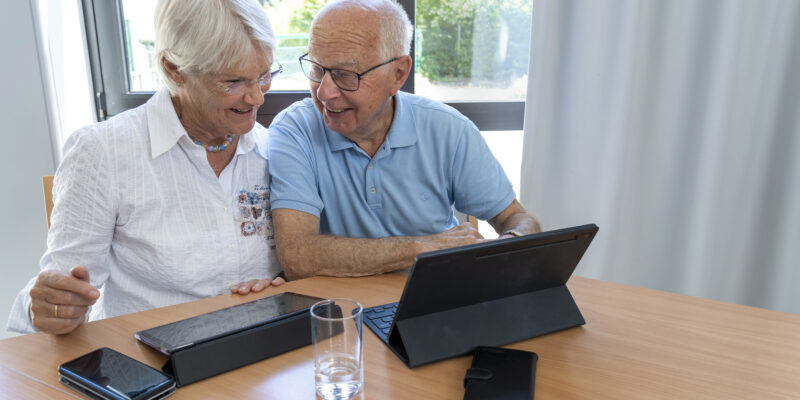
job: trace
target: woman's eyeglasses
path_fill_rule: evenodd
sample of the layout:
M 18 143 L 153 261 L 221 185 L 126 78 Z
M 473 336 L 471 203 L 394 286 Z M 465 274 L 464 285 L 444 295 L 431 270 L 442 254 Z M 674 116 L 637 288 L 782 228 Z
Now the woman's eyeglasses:
M 246 89 L 256 84 L 261 88 L 262 95 L 266 93 L 269 85 L 274 77 L 283 71 L 283 68 L 279 63 L 277 69 L 268 72 L 256 79 L 247 80 L 243 79 L 221 82 L 217 82 L 217 87 L 223 91 L 227 95 L 233 96 L 242 94 Z

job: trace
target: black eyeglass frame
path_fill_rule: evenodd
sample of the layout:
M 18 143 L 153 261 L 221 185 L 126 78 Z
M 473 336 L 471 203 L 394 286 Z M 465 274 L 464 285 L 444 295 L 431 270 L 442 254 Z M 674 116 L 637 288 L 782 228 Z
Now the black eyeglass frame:
M 331 77 L 333 82 L 338 88 L 344 91 L 355 92 L 360 88 L 360 79 L 366 74 L 378 68 L 391 63 L 401 58 L 400 56 L 396 57 L 372 67 L 361 73 L 337 68 L 327 68 L 318 63 L 307 58 L 309 53 L 305 53 L 298 58 L 298 61 L 305 76 L 310 80 L 316 83 L 320 83 L 324 77 L 325 73 L 328 73 Z M 356 75 L 356 88 L 354 89 L 343 88 L 339 83 L 333 71 L 337 71 Z M 312 78 L 303 66 L 303 61 L 306 61 L 315 65 L 323 70 L 323 76 L 318 80 Z

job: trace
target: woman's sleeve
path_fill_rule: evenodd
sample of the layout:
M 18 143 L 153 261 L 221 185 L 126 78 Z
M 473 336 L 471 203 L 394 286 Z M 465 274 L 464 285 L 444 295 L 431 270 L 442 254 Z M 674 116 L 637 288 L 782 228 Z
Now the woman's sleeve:
M 85 266 L 89 270 L 91 284 L 99 289 L 103 286 L 109 274 L 107 261 L 116 223 L 118 198 L 115 165 L 115 160 L 110 159 L 110 152 L 102 135 L 111 133 L 101 131 L 96 125 L 81 130 L 72 135 L 65 145 L 64 157 L 54 177 L 53 196 L 54 205 L 51 215 L 51 226 L 48 232 L 47 249 L 40 261 L 40 270 L 53 269 L 68 274 L 70 269 L 77 265 Z M 8 329 L 20 332 L 33 332 L 33 328 L 28 311 L 30 304 L 30 290 L 34 283 L 35 277 L 16 297 L 8 323 Z

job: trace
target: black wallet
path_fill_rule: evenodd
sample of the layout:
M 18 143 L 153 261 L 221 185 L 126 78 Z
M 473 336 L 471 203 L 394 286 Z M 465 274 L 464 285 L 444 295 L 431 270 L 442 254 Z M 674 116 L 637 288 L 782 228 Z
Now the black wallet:
M 467 371 L 464 382 L 465 388 L 464 400 L 481 400 L 492 399 L 515 400 L 526 400 L 534 398 L 535 367 L 538 357 L 536 353 L 495 347 L 482 347 L 476 347 L 471 366 Z

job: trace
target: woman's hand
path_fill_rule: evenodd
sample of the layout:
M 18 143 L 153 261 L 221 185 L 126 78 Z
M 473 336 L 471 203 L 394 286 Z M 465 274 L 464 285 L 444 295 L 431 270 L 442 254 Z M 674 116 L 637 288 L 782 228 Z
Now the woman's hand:
M 77 328 L 84 320 L 88 307 L 94 304 L 100 295 L 99 291 L 90 284 L 88 270 L 82 266 L 76 266 L 70 270 L 70 274 L 66 275 L 58 271 L 46 270 L 39 273 L 36 281 L 30 292 L 31 302 L 30 312 L 33 326 L 40 331 L 56 334 L 66 334 Z
M 273 286 L 279 286 L 286 282 L 283 277 L 277 277 L 273 279 L 252 280 L 235 285 L 231 288 L 231 293 L 244 295 L 252 292 L 256 293 L 268 287 Z

